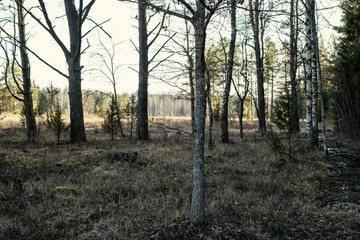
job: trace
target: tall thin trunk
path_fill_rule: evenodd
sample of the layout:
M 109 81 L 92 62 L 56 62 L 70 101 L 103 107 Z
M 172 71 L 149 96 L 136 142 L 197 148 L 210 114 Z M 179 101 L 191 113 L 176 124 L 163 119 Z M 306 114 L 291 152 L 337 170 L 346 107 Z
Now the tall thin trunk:
M 231 36 L 229 50 L 229 56 L 227 64 L 227 69 L 225 87 L 223 98 L 221 116 L 221 123 L 220 121 L 221 133 L 220 138 L 223 143 L 228 143 L 229 141 L 228 124 L 228 108 L 229 96 L 231 87 L 231 83 L 233 75 L 233 70 L 235 50 L 236 34 L 236 0 L 231 0 Z
M 195 119 L 195 98 L 194 79 L 193 75 L 194 71 L 194 65 L 193 56 L 190 52 L 190 38 L 189 34 L 190 30 L 188 24 L 188 23 L 185 19 L 186 31 L 186 43 L 187 55 L 189 63 L 188 73 L 190 89 L 191 112 L 191 121 L 192 131 L 192 135 L 194 135 Z
M 272 67 L 271 72 L 271 104 L 270 108 L 271 106 L 270 115 L 270 119 L 272 119 L 273 113 L 274 96 L 274 70 Z
M 263 66 L 263 59 L 261 56 L 260 34 L 259 21 L 259 0 L 255 0 L 255 9 L 252 5 L 252 0 L 249 0 L 250 14 L 250 18 L 254 36 L 255 55 L 256 59 L 257 84 L 258 96 L 258 112 L 259 130 L 260 136 L 264 137 L 266 132 L 265 109 L 264 85 Z
M 323 94 L 322 77 L 321 65 L 320 60 L 319 47 L 318 43 L 317 32 L 315 35 L 316 51 L 316 55 L 318 68 L 319 86 L 320 103 L 321 107 L 321 111 L 322 129 L 323 146 L 324 154 L 327 155 L 328 153 L 327 143 L 326 132 L 325 111 L 325 110 Z
M 311 1 L 313 0 L 307 0 L 306 3 L 306 20 L 305 24 L 306 30 L 306 72 L 305 76 L 306 80 L 306 109 L 307 129 L 307 133 L 308 145 L 310 148 L 314 147 L 312 137 L 313 139 L 312 109 L 313 105 L 312 104 L 313 91 L 312 90 L 313 87 L 312 82 L 312 48 L 312 44 L 311 15 Z
M 240 133 L 240 137 L 242 140 L 244 136 L 243 131 L 244 127 L 243 126 L 243 119 L 244 105 L 244 101 L 241 100 L 239 104 L 239 123 Z
M 196 118 L 195 127 L 194 143 L 193 158 L 193 185 L 191 207 L 191 219 L 194 221 L 205 214 L 205 177 L 204 154 L 205 124 L 205 108 L 206 102 L 205 79 L 205 58 L 204 54 L 205 48 L 205 7 L 200 1 L 196 1 L 197 9 L 197 13 L 194 17 L 195 41 L 196 63 L 196 110 L 195 114 Z
M 148 67 L 149 63 L 148 58 L 148 45 L 147 41 L 148 35 L 147 30 L 146 9 L 146 5 L 144 5 L 145 0 L 138 0 L 138 10 L 139 32 L 139 75 L 138 96 L 137 115 L 136 138 L 139 140 L 147 140 L 149 135 L 148 130 L 148 116 L 147 112 L 148 98 Z
M 316 41 L 315 16 L 315 0 L 311 0 L 311 20 L 310 18 L 311 26 L 311 35 L 312 47 L 311 55 L 312 67 L 312 129 L 313 127 L 312 134 L 313 134 L 312 139 L 313 143 L 311 144 L 314 146 L 318 146 L 318 93 L 317 72 L 317 62 L 316 45 Z
M 213 120 L 214 120 L 212 107 L 211 94 L 210 74 L 208 67 L 206 67 L 207 79 L 207 83 L 206 81 L 207 87 L 207 98 L 209 113 L 209 118 L 208 135 L 208 148 L 211 149 L 213 148 L 213 130 L 212 132 L 213 126 Z
M 33 107 L 32 88 L 30 73 L 30 65 L 26 47 L 26 42 L 25 19 L 23 6 L 25 0 L 18 0 L 17 5 L 18 19 L 19 41 L 20 47 L 21 65 L 23 81 L 23 93 L 24 97 L 23 99 L 25 115 L 26 120 L 27 136 L 27 141 L 35 141 L 37 136 L 36 121 Z
M 66 12 L 67 17 L 70 37 L 70 51 L 66 58 L 68 66 L 69 78 L 68 77 L 69 85 L 70 115 L 71 125 L 70 137 L 70 141 L 74 143 L 77 142 L 86 142 L 86 137 L 84 121 L 83 112 L 82 96 L 81 81 L 81 70 L 82 68 L 80 63 L 81 55 L 81 36 L 82 15 L 77 12 L 74 2 L 71 0 L 64 0 Z
M 296 82 L 297 60 L 297 26 L 296 22 L 297 16 L 294 11 L 297 9 L 297 0 L 291 0 L 290 3 L 290 77 L 291 93 L 291 97 L 290 120 L 290 132 L 292 133 L 299 132 L 299 121 L 297 91 Z

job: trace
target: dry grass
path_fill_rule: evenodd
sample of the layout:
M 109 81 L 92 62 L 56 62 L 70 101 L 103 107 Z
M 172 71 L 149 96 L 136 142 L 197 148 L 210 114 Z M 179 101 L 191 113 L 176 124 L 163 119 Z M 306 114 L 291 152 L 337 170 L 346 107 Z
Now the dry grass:
M 233 124 L 231 131 L 232 144 L 223 144 L 216 142 L 213 150 L 206 150 L 206 210 L 207 214 L 202 223 L 192 224 L 189 219 L 192 179 L 192 137 L 182 132 L 190 130 L 190 119 L 158 118 L 150 119 L 151 141 L 139 142 L 126 137 L 111 141 L 101 130 L 101 119 L 90 118 L 85 120 L 88 132 L 88 143 L 72 145 L 68 144 L 56 145 L 54 140 L 41 141 L 35 144 L 24 144 L 24 140 L 16 136 L 4 137 L 0 140 L 0 239 L 355 239 L 359 238 L 359 212 L 327 208 L 331 186 L 326 181 L 336 174 L 336 160 L 325 160 L 319 151 L 302 151 L 302 139 L 297 144 L 298 151 L 295 155 L 298 161 L 281 163 L 283 156 L 272 152 L 263 139 L 256 137 L 253 129 L 247 131 L 245 140 L 237 139 L 238 131 Z M 247 122 L 247 127 L 256 126 L 251 122 Z M 218 140 L 218 127 L 214 131 Z

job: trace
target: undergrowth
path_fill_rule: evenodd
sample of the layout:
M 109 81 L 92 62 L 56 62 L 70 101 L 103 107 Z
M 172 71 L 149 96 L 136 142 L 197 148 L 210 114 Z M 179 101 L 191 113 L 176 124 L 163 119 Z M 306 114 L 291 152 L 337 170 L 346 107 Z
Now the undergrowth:
M 202 222 L 195 224 L 189 221 L 191 193 L 192 189 L 192 148 L 191 139 L 188 135 L 169 134 L 165 136 L 153 134 L 151 140 L 143 142 L 122 138 L 118 141 L 94 138 L 87 143 L 78 145 L 34 144 L 24 144 L 18 141 L 2 142 L 0 148 L 0 239 L 346 239 L 356 239 L 360 213 L 343 210 L 329 210 L 327 203 L 331 191 L 329 181 L 337 173 L 336 162 L 323 158 L 320 151 L 294 152 L 297 161 L 281 163 L 281 154 L 275 154 L 264 139 L 250 135 L 243 140 L 236 140 L 230 144 L 216 144 L 212 150 L 206 150 L 205 168 L 207 185 L 206 192 L 206 215 Z

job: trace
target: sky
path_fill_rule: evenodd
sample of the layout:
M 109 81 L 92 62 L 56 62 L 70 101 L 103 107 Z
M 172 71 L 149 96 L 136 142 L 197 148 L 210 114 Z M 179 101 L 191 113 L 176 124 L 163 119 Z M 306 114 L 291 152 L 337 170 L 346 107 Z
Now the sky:
M 138 74 L 132 69 L 137 69 L 138 54 L 130 40 L 137 44 L 138 40 L 137 25 L 137 5 L 132 3 L 124 3 L 114 0 L 97 0 L 92 8 L 89 17 L 99 23 L 111 18 L 111 20 L 102 26 L 112 37 L 113 43 L 117 44 L 115 62 L 119 67 L 118 74 L 117 91 L 120 93 L 124 92 L 133 93 L 137 91 L 138 81 Z M 111 47 L 110 38 L 105 35 L 102 31 L 95 30 L 85 38 L 83 42 L 83 48 L 89 45 L 91 46 L 82 57 L 82 64 L 84 67 L 83 80 L 82 85 L 83 89 L 92 89 L 108 91 L 112 91 L 112 87 L 111 83 L 103 78 L 96 69 L 102 66 L 98 58 L 93 55 L 97 52 L 103 52 L 99 47 L 99 31 L 101 40 L 106 46 Z M 28 46 L 44 59 L 60 70 L 67 74 L 65 59 L 63 54 L 59 47 L 46 31 L 33 21 L 30 16 L 27 16 Z M 30 54 L 31 68 L 31 76 L 35 83 L 41 87 L 45 87 L 53 83 L 54 86 L 63 88 L 69 85 L 66 79 L 42 63 L 35 57 Z M 68 37 L 68 33 L 64 7 L 61 0 L 45 1 L 50 18 L 54 20 L 55 30 L 67 47 Z M 326 23 L 328 22 L 333 25 L 339 25 L 340 17 L 340 12 L 337 8 L 321 11 L 325 16 L 328 21 L 324 21 L 321 17 L 322 30 L 326 32 L 327 39 L 332 34 L 331 27 Z M 150 79 L 149 84 L 149 92 L 153 93 L 177 91 L 168 85 Z M 340 1 L 330 0 L 317 0 L 318 8 L 326 8 L 337 5 Z M 88 20 L 84 26 L 84 32 L 93 27 L 93 23 Z M 28 0 L 26 4 L 34 4 L 35 0 Z M 40 19 L 41 14 L 37 13 Z

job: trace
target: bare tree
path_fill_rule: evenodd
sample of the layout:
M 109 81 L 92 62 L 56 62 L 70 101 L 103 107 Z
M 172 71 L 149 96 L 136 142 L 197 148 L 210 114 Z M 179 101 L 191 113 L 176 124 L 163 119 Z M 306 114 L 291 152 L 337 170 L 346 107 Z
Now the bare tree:
M 263 16 L 260 16 L 261 12 L 260 10 L 261 4 L 260 0 L 255 0 L 253 7 L 253 0 L 249 0 L 249 5 L 250 21 L 252 26 L 254 37 L 254 46 L 256 61 L 257 80 L 258 100 L 258 106 L 259 130 L 260 136 L 265 136 L 266 131 L 265 110 L 264 82 L 263 60 L 262 47 L 262 40 L 264 32 Z
M 6 59 L 6 63 L 5 82 L 8 90 L 13 97 L 20 101 L 24 103 L 24 111 L 26 123 L 27 137 L 27 141 L 35 141 L 37 136 L 37 131 L 36 124 L 35 115 L 33 107 L 32 88 L 30 73 L 30 64 L 26 46 L 27 44 L 25 24 L 25 18 L 23 6 L 25 0 L 16 0 L 17 21 L 17 25 L 19 36 L 16 36 L 15 23 L 15 12 L 14 15 L 14 27 L 13 46 L 13 50 L 11 68 L 13 79 L 17 88 L 17 92 L 24 96 L 22 98 L 17 96 L 9 87 L 7 79 L 7 73 L 10 68 L 10 60 L 6 48 L 2 42 L 0 47 L 3 49 Z M 22 73 L 22 79 L 18 78 L 15 74 L 15 63 L 17 63 L 21 69 Z M 20 62 L 16 60 L 16 49 L 19 48 L 20 52 Z M 0 29 L 4 30 L 1 26 Z
M 290 125 L 290 133 L 300 132 L 299 131 L 298 97 L 297 90 L 297 83 L 296 79 L 297 65 L 298 67 L 297 60 L 297 52 L 298 54 L 297 44 L 299 31 L 298 18 L 298 0 L 290 0 L 290 36 L 289 34 L 290 40 L 289 50 L 290 54 L 290 72 L 291 98 L 291 102 Z
M 86 137 L 83 113 L 83 109 L 81 85 L 81 71 L 83 67 L 81 64 L 81 56 L 85 49 L 82 49 L 82 39 L 93 29 L 91 29 L 84 34 L 82 33 L 83 25 L 95 1 L 96 0 L 92 0 L 84 7 L 84 0 L 79 0 L 78 6 L 77 8 L 74 0 L 64 0 L 65 11 L 67 19 L 70 39 L 70 48 L 68 49 L 55 31 L 55 29 L 50 19 L 47 9 L 43 0 L 38 0 L 40 10 L 44 18 L 45 23 L 32 12 L 33 11 L 26 10 L 34 20 L 48 32 L 58 45 L 64 54 L 68 68 L 68 74 L 65 74 L 55 68 L 45 61 L 41 59 L 40 60 L 64 77 L 68 79 L 69 85 L 70 117 L 71 124 L 70 125 L 70 141 L 73 143 L 86 141 Z M 97 28 L 101 24 L 95 24 Z M 33 51 L 32 53 L 39 58 Z
M 205 126 L 206 101 L 205 76 L 206 66 L 204 52 L 205 52 L 206 32 L 207 27 L 212 17 L 223 1 L 221 0 L 207 3 L 203 0 L 198 0 L 194 3 L 190 3 L 189 1 L 179 0 L 173 4 L 180 4 L 186 8 L 189 14 L 183 14 L 176 11 L 171 11 L 151 2 L 147 2 L 146 4 L 154 8 L 174 16 L 182 18 L 192 23 L 195 33 L 195 79 L 196 99 L 195 122 L 194 136 L 193 169 L 193 186 L 191 208 L 191 220 L 196 221 L 205 214 L 205 177 L 204 154 Z
M 221 123 L 220 121 L 221 133 L 220 138 L 223 143 L 228 143 L 229 141 L 228 124 L 228 107 L 229 97 L 232 79 L 233 77 L 234 58 L 235 52 L 236 34 L 237 30 L 236 29 L 236 0 L 230 0 L 231 26 L 231 35 L 227 65 L 227 71 L 226 76 L 225 87 L 223 97 L 221 116 Z
M 117 87 L 119 75 L 118 77 L 118 71 L 120 67 L 120 65 L 116 65 L 116 46 L 120 43 L 114 44 L 112 39 L 109 35 L 111 44 L 108 48 L 102 40 L 99 34 L 98 38 L 101 49 L 104 53 L 97 52 L 95 55 L 99 56 L 101 60 L 103 68 L 97 68 L 96 70 L 100 72 L 102 76 L 104 76 L 107 81 L 111 83 L 113 90 L 114 100 L 115 102 L 117 119 L 120 132 L 120 133 L 123 137 L 125 135 L 123 131 L 121 120 L 121 116 L 120 105 L 118 98 Z

